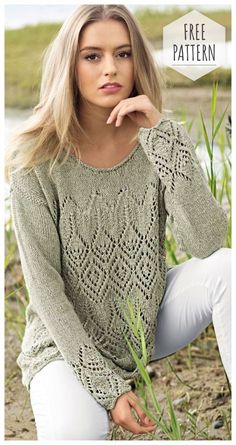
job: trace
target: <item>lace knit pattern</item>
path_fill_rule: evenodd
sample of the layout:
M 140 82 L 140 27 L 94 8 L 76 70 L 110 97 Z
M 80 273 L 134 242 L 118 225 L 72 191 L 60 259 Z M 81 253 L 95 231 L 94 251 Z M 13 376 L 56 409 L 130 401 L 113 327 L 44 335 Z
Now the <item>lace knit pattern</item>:
M 25 281 L 31 298 L 26 310 L 26 327 L 20 355 L 16 360 L 22 371 L 22 381 L 29 391 L 31 378 L 43 367 L 52 360 L 65 360 L 85 387 L 101 405 L 108 409 L 113 408 L 118 397 L 132 388 L 126 380 L 139 374 L 126 343 L 125 336 L 134 344 L 137 353 L 141 357 L 140 346 L 130 330 L 124 315 L 128 296 L 136 309 L 141 298 L 141 314 L 147 347 L 148 359 L 152 357 L 156 328 L 157 312 L 165 291 L 166 275 L 165 228 L 168 215 L 180 248 L 197 257 L 204 258 L 223 246 L 228 224 L 226 213 L 212 195 L 190 139 L 182 126 L 171 120 L 163 118 L 158 124 L 150 129 L 141 128 L 139 132 L 139 142 L 131 154 L 123 161 L 111 168 L 96 168 L 84 164 L 72 156 L 62 165 L 59 161 L 54 168 L 53 179 L 48 176 L 48 162 L 38 165 L 27 175 L 22 172 L 13 173 L 10 187 L 12 215 Z

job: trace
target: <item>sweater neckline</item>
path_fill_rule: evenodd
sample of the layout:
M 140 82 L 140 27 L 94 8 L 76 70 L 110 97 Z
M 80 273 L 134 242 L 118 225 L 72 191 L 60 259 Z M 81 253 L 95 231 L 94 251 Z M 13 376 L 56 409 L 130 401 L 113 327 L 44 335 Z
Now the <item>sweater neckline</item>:
M 82 167 L 82 168 L 94 171 L 95 172 L 109 172 L 117 169 L 121 167 L 129 161 L 133 156 L 136 152 L 140 146 L 140 141 L 138 141 L 138 142 L 129 154 L 122 160 L 117 164 L 111 167 L 96 167 L 85 163 L 71 154 L 69 154 L 68 158 L 73 159 L 71 160 Z

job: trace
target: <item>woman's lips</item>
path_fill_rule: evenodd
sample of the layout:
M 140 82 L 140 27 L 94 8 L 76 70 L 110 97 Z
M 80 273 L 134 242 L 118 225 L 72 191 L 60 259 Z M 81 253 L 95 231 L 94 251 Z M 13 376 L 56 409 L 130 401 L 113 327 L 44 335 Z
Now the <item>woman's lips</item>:
M 112 93 L 114 93 L 120 90 L 122 88 L 121 84 L 120 86 L 116 85 L 107 85 L 101 88 L 100 89 L 105 92 Z

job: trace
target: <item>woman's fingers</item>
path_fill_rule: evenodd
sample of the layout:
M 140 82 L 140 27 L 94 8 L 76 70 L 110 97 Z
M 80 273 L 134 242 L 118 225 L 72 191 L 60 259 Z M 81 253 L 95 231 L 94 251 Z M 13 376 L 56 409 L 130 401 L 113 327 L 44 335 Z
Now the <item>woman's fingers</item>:
M 145 426 L 154 426 L 157 424 L 149 418 L 145 413 L 143 413 L 139 415 L 140 423 L 140 425 Z
M 115 106 L 115 107 L 110 114 L 109 118 L 107 119 L 107 123 L 109 123 L 109 124 L 116 120 L 118 117 L 122 117 L 123 116 L 129 112 L 135 111 L 137 108 L 137 104 L 133 102 L 131 103 L 128 102 L 128 99 L 125 100 L 120 102 Z
M 132 396 L 132 398 L 129 397 L 129 402 L 132 407 L 136 412 L 141 422 L 139 423 L 145 426 L 153 426 L 157 424 L 150 419 L 148 417 L 142 409 L 139 404 L 140 403 L 138 398 L 135 394 L 135 397 Z
M 141 127 L 150 128 L 154 126 L 158 123 L 161 118 L 161 114 L 158 109 L 154 106 L 149 98 L 145 95 L 139 95 L 134 97 L 121 100 L 114 108 L 111 112 L 109 118 L 108 116 L 107 123 L 109 124 L 116 120 L 116 126 L 120 126 L 124 116 L 128 114 L 131 118 L 137 125 Z
M 115 126 L 120 126 L 124 117 L 124 115 L 120 116 L 122 115 L 118 115 L 116 121 Z
M 157 424 L 150 419 L 148 417 L 142 410 L 138 405 L 137 402 L 133 407 L 135 410 L 140 420 L 140 424 L 146 426 L 153 426 Z
M 114 121 L 116 121 L 115 126 L 120 126 L 126 114 L 136 111 L 136 106 L 135 108 L 134 104 L 126 105 L 125 104 L 118 109 L 114 109 L 109 118 L 107 122 L 107 123 L 111 123 Z
M 116 403 L 114 407 L 111 411 L 113 421 L 117 424 L 123 427 L 123 428 L 136 434 L 141 434 L 153 431 L 156 429 L 156 424 L 151 422 L 147 422 L 147 418 L 145 414 L 142 409 L 138 405 L 139 399 L 133 391 L 130 391 L 124 394 L 123 394 L 118 398 Z M 134 409 L 139 417 L 138 421 L 135 419 L 131 409 Z
M 156 425 L 144 426 L 143 426 L 136 421 L 132 415 L 130 410 L 130 415 L 127 415 L 125 419 L 121 421 L 120 425 L 126 429 L 127 430 L 132 432 L 133 433 L 137 434 L 141 434 L 153 431 L 156 427 Z
M 112 122 L 117 115 L 120 110 L 123 106 L 123 105 L 122 101 L 118 103 L 115 107 L 110 114 L 110 115 L 106 122 L 107 123 L 109 124 L 112 123 Z

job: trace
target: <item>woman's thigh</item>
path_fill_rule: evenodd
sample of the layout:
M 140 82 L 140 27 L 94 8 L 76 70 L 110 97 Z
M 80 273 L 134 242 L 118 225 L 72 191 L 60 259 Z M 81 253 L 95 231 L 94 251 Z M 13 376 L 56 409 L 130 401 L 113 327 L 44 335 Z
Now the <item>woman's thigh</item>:
M 182 348 L 195 339 L 212 321 L 213 307 L 217 308 L 221 306 L 222 321 L 222 327 L 218 324 L 223 331 L 225 324 L 230 325 L 229 315 L 230 313 L 230 272 L 231 249 L 227 248 L 220 248 L 208 257 L 201 259 L 193 257 L 189 260 L 174 267 L 167 272 L 167 276 L 165 293 L 158 312 L 157 319 L 157 328 L 155 336 L 155 349 L 152 356 L 151 361 L 165 357 L 173 353 Z
M 49 363 L 37 373 L 31 381 L 30 388 L 30 398 L 36 424 L 38 440 L 106 440 L 109 429 L 109 422 L 107 410 L 101 406 L 83 386 L 76 377 L 73 371 L 65 361 L 61 360 L 57 360 Z

